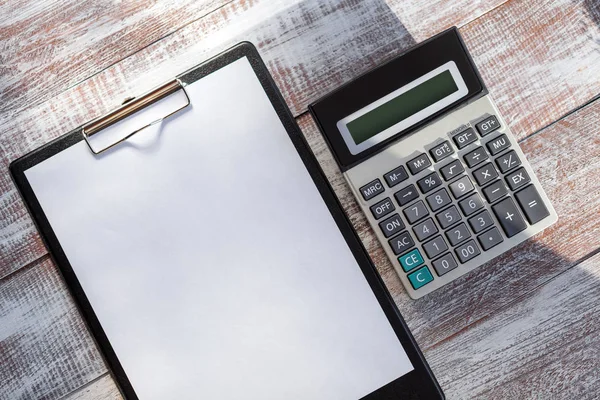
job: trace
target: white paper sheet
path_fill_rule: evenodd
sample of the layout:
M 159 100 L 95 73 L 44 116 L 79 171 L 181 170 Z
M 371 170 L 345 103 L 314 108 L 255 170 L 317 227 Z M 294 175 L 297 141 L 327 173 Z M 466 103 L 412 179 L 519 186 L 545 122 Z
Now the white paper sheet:
M 82 141 L 30 169 L 25 173 L 113 347 L 140 399 L 358 399 L 414 369 L 388 322 L 248 62 L 244 57 L 187 87 L 193 105 L 154 131 L 145 131 L 101 157 L 94 156 Z

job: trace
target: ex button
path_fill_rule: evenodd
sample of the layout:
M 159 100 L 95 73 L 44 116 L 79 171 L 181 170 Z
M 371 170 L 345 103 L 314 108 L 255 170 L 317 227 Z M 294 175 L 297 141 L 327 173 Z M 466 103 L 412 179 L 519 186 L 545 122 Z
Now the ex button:
M 376 179 L 371 182 L 365 185 L 359 189 L 365 201 L 367 201 L 381 193 L 385 191 L 384 187 L 379 179 Z

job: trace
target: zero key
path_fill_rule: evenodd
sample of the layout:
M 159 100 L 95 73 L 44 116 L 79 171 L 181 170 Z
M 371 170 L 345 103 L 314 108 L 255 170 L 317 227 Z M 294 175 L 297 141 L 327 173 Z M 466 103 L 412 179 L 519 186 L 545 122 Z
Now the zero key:
M 534 224 L 549 216 L 549 212 L 539 194 L 533 185 L 529 185 L 515 194 L 515 196 L 525 215 L 530 224 Z

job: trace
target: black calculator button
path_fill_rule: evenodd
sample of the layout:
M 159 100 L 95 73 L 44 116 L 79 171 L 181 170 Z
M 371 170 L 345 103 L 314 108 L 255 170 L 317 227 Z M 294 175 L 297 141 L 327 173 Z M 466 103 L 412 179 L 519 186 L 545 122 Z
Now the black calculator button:
M 398 184 L 405 180 L 409 178 L 408 174 L 403 166 L 400 166 L 389 172 L 384 175 L 384 178 L 386 182 L 389 187 L 393 187 Z
M 525 169 L 524 168 L 520 168 L 505 176 L 506 181 L 511 190 L 515 190 L 525 185 L 530 182 L 530 178 Z
M 502 134 L 495 139 L 490 141 L 487 143 L 487 147 L 490 153 L 490 154 L 495 155 L 510 147 L 510 142 L 508 138 L 505 134 Z
M 399 232 L 405 228 L 405 226 L 398 214 L 395 214 L 390 217 L 379 223 L 379 225 L 383 233 L 386 238 L 390 237 Z
M 511 237 L 524 230 L 528 227 L 527 226 L 525 221 L 518 210 L 513 200 L 509 197 L 492 206 L 494 212 L 507 237 Z
M 468 219 L 468 222 L 472 229 L 475 234 L 477 234 L 490 227 L 493 226 L 493 221 L 490 213 L 486 210 L 483 211 Z
M 494 227 L 478 236 L 477 238 L 483 250 L 486 251 L 499 244 L 504 241 L 503 240 L 502 236 L 498 228 Z
M 461 149 L 474 142 L 477 140 L 477 137 L 474 130 L 472 128 L 468 128 L 454 136 L 453 139 L 459 149 Z
M 530 224 L 535 224 L 548 216 L 549 212 L 536 189 L 533 185 L 530 185 L 516 193 L 515 196 L 525 215 Z
M 367 201 L 373 198 L 379 194 L 385 191 L 385 189 L 379 179 L 376 179 L 371 182 L 363 186 L 359 189 L 361 193 L 363 198 Z
M 407 165 L 412 175 L 416 175 L 418 173 L 431 166 L 431 162 L 429 158 L 426 153 L 423 153 L 408 162 Z
M 409 232 L 406 231 L 394 237 L 388 241 L 395 255 L 399 255 L 409 250 L 414 246 L 414 242 Z
M 487 163 L 473 172 L 473 176 L 479 186 L 483 186 L 497 178 L 498 174 L 492 163 Z
M 446 251 L 448 247 L 442 236 L 438 234 L 438 236 L 423 244 L 423 249 L 428 257 L 432 259 L 436 257 Z
M 461 263 L 465 263 L 469 261 L 475 257 L 480 254 L 480 250 L 474 240 L 469 240 L 469 241 L 456 248 L 455 247 L 455 252 L 458 258 Z
M 442 189 L 426 197 L 426 200 L 430 207 L 433 212 L 435 212 L 443 208 L 447 205 L 451 204 L 452 201 L 446 189 Z
M 493 203 L 503 197 L 508 193 L 506 186 L 501 180 L 497 180 L 482 190 L 485 196 L 489 203 Z
M 413 229 L 415 235 L 419 241 L 423 241 L 427 239 L 438 232 L 438 230 L 435 224 L 431 218 L 429 218 L 424 221 L 414 226 Z
M 436 214 L 436 218 L 443 230 L 450 226 L 460 221 L 461 217 L 459 213 L 457 208 L 453 205 L 447 209 L 440 212 L 440 213 Z
M 451 245 L 454 246 L 462 242 L 470 237 L 471 235 L 465 224 L 463 223 L 453 227 L 445 232 L 447 238 Z
M 370 207 L 370 209 L 375 219 L 379 219 L 395 210 L 395 207 L 392 202 L 390 198 L 388 197 L 375 204 Z
M 459 206 L 461 209 L 464 215 L 468 217 L 483 207 L 483 201 L 477 192 L 473 194 L 459 202 Z
M 449 185 L 450 190 L 455 198 L 458 199 L 472 191 L 474 188 L 473 184 L 468 176 L 464 176 Z
M 483 137 L 495 131 L 500 128 L 500 124 L 495 116 L 491 116 L 487 117 L 483 120 L 476 124 L 476 128 L 480 135 Z
M 403 210 L 404 215 L 409 223 L 412 224 L 425 217 L 429 214 L 429 213 L 423 202 L 424 201 L 418 201 Z
M 502 173 L 508 172 L 510 170 L 522 164 L 514 150 L 512 150 L 499 157 L 495 160 L 498 167 Z
M 458 265 L 451 253 L 447 253 L 441 257 L 431 263 L 436 272 L 439 277 L 450 271 L 456 268 Z
M 484 148 L 480 146 L 468 153 L 464 156 L 465 163 L 471 168 L 479 164 L 487 159 L 488 159 L 488 155 Z
M 434 172 L 417 181 L 417 183 L 420 189 L 423 193 L 427 193 L 432 190 L 441 185 L 442 181 L 440 177 L 437 173 L 438 172 Z
M 444 141 L 444 142 L 434 147 L 430 150 L 430 153 L 433 158 L 435 162 L 438 162 L 449 156 L 454 153 L 454 150 L 448 141 Z
M 413 200 L 419 197 L 419 195 L 415 186 L 411 184 L 395 193 L 395 197 L 399 205 L 403 206 L 407 204 Z
M 460 160 L 454 160 L 454 161 L 441 168 L 440 171 L 443 177 L 446 181 L 448 181 L 458 176 L 465 171 L 463 166 Z

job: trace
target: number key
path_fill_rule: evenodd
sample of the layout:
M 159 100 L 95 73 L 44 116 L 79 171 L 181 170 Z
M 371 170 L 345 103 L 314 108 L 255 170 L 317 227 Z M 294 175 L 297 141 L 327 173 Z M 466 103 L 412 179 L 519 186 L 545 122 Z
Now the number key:
M 472 259 L 481 253 L 474 240 L 471 240 L 456 248 L 455 252 L 461 263 L 465 263 Z
M 468 222 L 472 229 L 474 233 L 478 233 L 484 230 L 493 225 L 493 221 L 490 214 L 486 209 L 478 214 L 470 218 Z
M 435 215 L 442 229 L 445 229 L 450 226 L 460 221 L 461 217 L 456 206 L 452 206 L 447 209 Z
M 433 262 L 432 261 L 432 265 L 439 277 L 443 275 L 451 270 L 455 269 L 458 265 L 455 260 L 451 253 L 448 253 Z
M 451 245 L 454 246 L 467 239 L 471 236 L 465 224 L 462 223 L 445 232 L 445 233 Z
M 413 230 L 418 240 L 421 241 L 425 240 L 431 236 L 438 232 L 438 230 L 431 218 L 428 219 L 414 226 Z
M 446 189 L 441 189 L 426 198 L 428 204 L 433 212 L 435 212 L 440 209 L 444 207 L 452 202 Z
M 474 188 L 473 184 L 468 176 L 464 176 L 449 185 L 449 187 L 454 197 L 457 199 L 471 192 Z
M 458 203 L 463 213 L 467 217 L 472 214 L 476 211 L 483 207 L 483 202 L 481 198 L 478 193 L 474 193 Z
M 410 224 L 414 223 L 428 215 L 429 213 L 423 202 L 424 201 L 419 201 L 404 209 L 403 212 L 406 218 Z
M 434 258 L 440 254 L 448 249 L 448 247 L 445 242 L 442 236 L 439 235 L 431 240 L 423 244 L 423 248 L 426 254 L 430 259 Z

